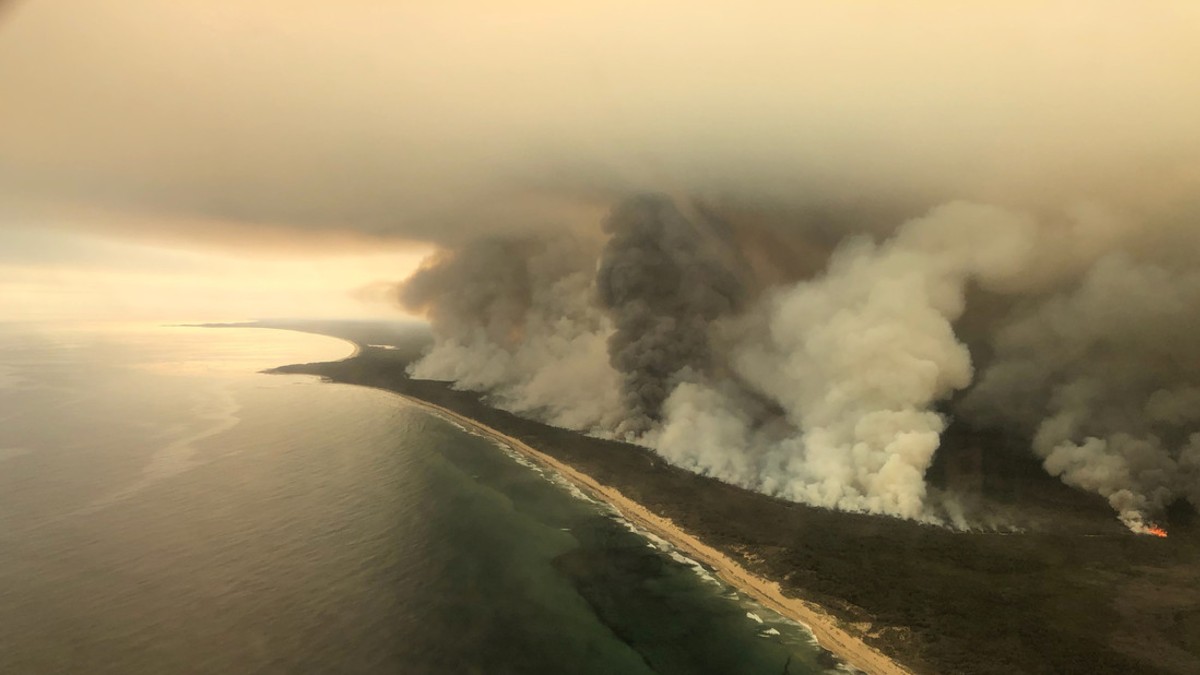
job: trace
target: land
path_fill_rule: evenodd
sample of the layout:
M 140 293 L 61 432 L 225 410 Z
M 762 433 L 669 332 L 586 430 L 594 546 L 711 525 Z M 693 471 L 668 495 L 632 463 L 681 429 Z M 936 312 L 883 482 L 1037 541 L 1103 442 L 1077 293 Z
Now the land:
M 426 336 L 366 327 L 275 325 L 334 335 L 357 343 L 357 355 L 340 362 L 286 366 L 274 372 L 318 375 L 331 381 L 374 387 L 404 395 L 491 432 L 609 500 L 640 525 L 660 533 L 724 575 L 732 583 L 810 625 L 826 647 L 869 672 L 960 673 L 1197 673 L 1200 667 L 1200 532 L 1187 509 L 1171 513 L 1169 539 L 1135 535 L 1120 526 L 1102 500 L 1065 488 L 1014 447 L 1021 444 L 988 432 L 954 429 L 945 437 L 940 459 L 930 472 L 934 484 L 968 486 L 977 513 L 996 513 L 999 522 L 1022 522 L 1021 531 L 1003 529 L 966 532 L 894 519 L 811 508 L 751 492 L 673 467 L 644 447 L 591 437 L 527 420 L 492 407 L 478 393 L 453 390 L 451 383 L 408 378 L 405 367 L 417 356 Z
M 601 483 L 519 440 L 448 409 L 409 396 L 409 401 L 435 414 L 454 421 L 505 444 L 565 478 L 575 485 L 617 509 L 623 517 L 637 526 L 668 541 L 674 546 L 707 566 L 725 581 L 781 614 L 807 625 L 819 642 L 831 651 L 870 675 L 904 675 L 908 671 L 843 628 L 837 620 L 815 605 L 784 594 L 778 584 L 754 575 L 733 560 L 677 526 L 673 522 L 654 513 L 628 498 L 615 488 Z

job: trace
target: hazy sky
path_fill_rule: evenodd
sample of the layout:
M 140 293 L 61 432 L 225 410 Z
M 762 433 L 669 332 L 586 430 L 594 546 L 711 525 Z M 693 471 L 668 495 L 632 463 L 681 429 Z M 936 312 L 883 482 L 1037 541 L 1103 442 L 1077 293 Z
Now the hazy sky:
M 16 318 L 78 314 L 359 315 L 399 311 L 355 299 L 364 285 L 404 277 L 431 246 L 504 227 L 592 227 L 614 196 L 649 189 L 791 205 L 879 200 L 923 204 L 963 197 L 1037 208 L 1097 200 L 1152 215 L 1161 203 L 1186 201 L 1200 186 L 1199 2 L 1070 1 L 636 2 L 290 0 L 24 0 L 0 10 L 0 316 Z

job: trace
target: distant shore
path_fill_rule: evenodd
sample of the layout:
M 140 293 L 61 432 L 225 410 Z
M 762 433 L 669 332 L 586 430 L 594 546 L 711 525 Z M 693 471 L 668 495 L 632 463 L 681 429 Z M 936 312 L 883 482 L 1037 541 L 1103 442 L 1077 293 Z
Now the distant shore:
M 657 515 L 620 492 L 520 441 L 480 422 L 443 407 L 404 394 L 396 394 L 411 404 L 456 422 L 503 443 L 563 477 L 576 486 L 604 500 L 637 526 L 658 536 L 714 570 L 725 582 L 782 615 L 807 626 L 821 646 L 855 668 L 869 675 L 910 675 L 910 671 L 844 630 L 836 619 L 815 604 L 784 595 L 778 584 L 759 577 L 667 519 Z

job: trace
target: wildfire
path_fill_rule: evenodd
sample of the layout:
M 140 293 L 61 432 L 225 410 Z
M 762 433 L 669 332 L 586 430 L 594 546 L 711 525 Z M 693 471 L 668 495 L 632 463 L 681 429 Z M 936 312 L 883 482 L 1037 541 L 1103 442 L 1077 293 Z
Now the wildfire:
M 1153 522 L 1146 520 L 1143 514 L 1133 510 L 1121 513 L 1120 518 L 1121 522 L 1134 533 L 1138 534 L 1149 535 L 1161 538 L 1168 538 L 1168 533 L 1164 528 Z

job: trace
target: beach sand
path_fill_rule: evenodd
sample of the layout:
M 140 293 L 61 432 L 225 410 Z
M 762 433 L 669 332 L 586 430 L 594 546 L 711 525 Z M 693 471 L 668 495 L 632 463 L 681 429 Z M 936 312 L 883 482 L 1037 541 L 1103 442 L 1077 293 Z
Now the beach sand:
M 785 595 L 778 584 L 753 574 L 728 557 L 679 527 L 669 519 L 659 516 L 624 495 L 617 489 L 600 483 L 588 475 L 535 449 L 522 441 L 456 412 L 413 397 L 397 394 L 410 403 L 507 445 L 541 465 L 557 473 L 578 487 L 600 498 L 617 510 L 634 525 L 664 539 L 687 555 L 711 568 L 725 582 L 781 615 L 805 625 L 821 645 L 853 667 L 871 675 L 908 675 L 910 671 L 850 633 L 834 618 L 813 603 Z
M 939 453 L 983 452 L 989 458 L 980 494 L 997 513 L 1026 517 L 1027 531 L 959 531 L 890 518 L 812 508 L 743 489 L 681 469 L 641 446 L 593 437 L 523 418 L 496 408 L 476 392 L 457 390 L 448 382 L 410 379 L 407 369 L 429 339 L 418 335 L 408 342 L 372 325 L 306 325 L 305 330 L 342 337 L 363 345 L 382 344 L 409 345 L 400 349 L 362 348 L 356 357 L 336 362 L 287 365 L 269 372 L 320 376 L 332 382 L 371 387 L 399 395 L 455 423 L 503 443 L 612 505 L 631 523 L 670 542 L 764 605 L 809 626 L 822 645 L 851 665 L 870 673 L 1082 673 L 1200 673 L 1198 645 L 1200 524 L 1182 517 L 1171 523 L 1169 539 L 1133 536 L 1114 518 L 1107 502 L 1077 493 L 1046 473 L 1038 461 L 1015 458 L 1012 438 L 965 431 L 945 434 Z

